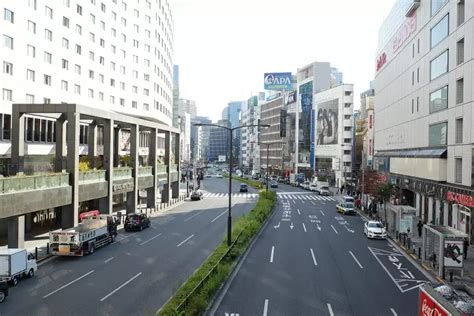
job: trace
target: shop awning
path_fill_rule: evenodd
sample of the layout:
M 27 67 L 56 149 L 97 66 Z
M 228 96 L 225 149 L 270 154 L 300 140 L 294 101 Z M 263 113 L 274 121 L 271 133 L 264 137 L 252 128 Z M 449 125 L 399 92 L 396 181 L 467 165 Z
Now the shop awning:
M 419 149 L 414 149 L 386 151 L 379 151 L 374 155 L 377 157 L 403 157 L 426 158 L 447 158 L 447 148 L 423 148 Z

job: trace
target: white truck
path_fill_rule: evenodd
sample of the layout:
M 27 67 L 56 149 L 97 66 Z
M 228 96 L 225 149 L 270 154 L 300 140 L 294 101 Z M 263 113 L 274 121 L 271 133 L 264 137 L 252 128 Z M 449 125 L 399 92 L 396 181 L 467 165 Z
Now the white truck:
M 29 253 L 25 249 L 9 248 L 0 249 L 0 282 L 7 282 L 15 286 L 18 282 L 20 278 L 25 277 L 33 277 L 37 269 L 37 265 L 36 260 L 33 254 Z
M 102 215 L 96 210 L 81 214 L 82 221 L 78 226 L 61 231 L 54 231 L 49 233 L 50 247 L 50 254 L 64 256 L 82 256 L 85 254 L 92 254 L 96 249 L 113 242 L 117 234 L 117 220 L 111 216 Z
M 321 195 L 325 195 L 326 196 L 330 195 L 329 184 L 328 182 L 317 181 L 316 184 L 316 189 L 314 190 L 317 194 Z

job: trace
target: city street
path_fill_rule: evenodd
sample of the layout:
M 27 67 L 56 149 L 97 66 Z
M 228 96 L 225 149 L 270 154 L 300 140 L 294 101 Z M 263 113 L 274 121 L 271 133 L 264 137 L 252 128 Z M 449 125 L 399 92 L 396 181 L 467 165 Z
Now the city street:
M 224 290 L 211 311 L 215 315 L 375 315 L 413 315 L 417 313 L 418 287 L 428 279 L 403 255 L 386 240 L 367 240 L 363 232 L 363 220 L 358 216 L 344 216 L 336 212 L 335 206 L 337 197 L 321 197 L 313 193 L 284 185 L 280 185 L 278 192 L 278 203 L 274 215 L 252 248 L 226 291 Z
M 1 305 L 0 315 L 138 315 L 153 314 L 171 297 L 174 292 L 200 265 L 224 238 L 227 225 L 227 199 L 216 197 L 193 202 L 187 201 L 153 219 L 151 227 L 140 232 L 130 233 L 120 231 L 115 243 L 99 249 L 92 255 L 81 257 L 58 257 L 40 266 L 34 278 L 22 280 L 16 287 L 11 289 L 9 298 Z M 238 198 L 239 182 L 233 181 L 235 196 L 232 201 L 234 221 L 240 216 L 250 211 L 257 199 L 246 195 Z M 207 178 L 201 182 L 202 189 L 219 196 L 227 191 L 228 179 Z M 249 194 L 257 192 L 249 187 Z

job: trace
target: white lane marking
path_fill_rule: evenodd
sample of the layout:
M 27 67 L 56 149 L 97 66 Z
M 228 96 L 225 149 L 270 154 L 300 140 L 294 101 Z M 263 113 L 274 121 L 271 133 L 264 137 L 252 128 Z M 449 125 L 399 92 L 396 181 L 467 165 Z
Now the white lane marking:
M 316 205 L 312 200 L 311 203 L 315 206 Z
M 105 264 L 109 262 L 115 258 L 113 257 L 111 257 L 107 259 L 104 261 Z
M 391 311 L 394 316 L 397 316 L 398 315 L 394 309 L 392 308 L 390 308 Z
M 101 299 L 100 298 L 100 302 L 102 302 L 104 301 L 115 293 L 128 284 L 138 277 L 143 273 L 141 272 L 138 273 L 130 279 L 108 294 Z
M 144 245 L 156 238 L 160 236 L 161 235 L 163 234 L 161 233 L 141 243 L 140 246 Z
M 180 243 L 176 246 L 179 247 L 190 239 L 195 235 L 193 233 L 192 235 L 188 237 Z
M 203 211 L 199 212 L 185 219 L 184 222 L 186 222 L 198 215 L 202 214 Z
M 314 265 L 316 266 L 318 265 L 316 259 L 312 248 L 310 248 L 311 255 L 313 260 Z
M 306 228 L 304 223 L 302 223 L 304 231 L 305 232 L 307 232 Z
M 227 212 L 229 211 L 227 210 L 224 211 L 212 220 L 210 223 L 212 223 L 218 219 Z
M 363 267 L 355 256 L 352 252 L 353 251 L 349 251 L 349 252 L 353 258 L 359 266 L 362 270 L 363 268 Z
M 325 215 L 325 214 L 321 209 L 320 212 L 324 217 Z
M 69 286 L 78 281 L 95 272 L 95 270 L 92 270 L 66 284 L 55 290 L 44 296 L 42 297 L 45 298 L 46 298 L 56 293 Z
M 331 304 L 327 303 L 327 305 L 330 316 L 334 316 L 334 313 L 332 309 Z
M 301 215 L 300 211 L 301 210 L 297 209 L 298 214 Z
M 320 202 L 324 205 L 326 205 L 326 203 L 322 201 Z
M 268 310 L 268 304 L 269 300 L 267 299 L 265 299 L 263 312 L 263 316 L 267 316 Z
M 270 259 L 270 263 L 273 263 L 274 253 L 274 246 L 272 246 Z
M 305 205 L 305 201 L 301 201 L 303 205 L 304 203 Z
M 138 233 L 135 233 L 137 232 L 130 234 L 129 234 L 126 236 L 119 239 L 117 239 L 113 242 L 115 243 L 119 242 L 132 236 Z
M 337 235 L 338 233 L 336 229 L 335 229 L 333 225 L 331 225 L 332 228 Z

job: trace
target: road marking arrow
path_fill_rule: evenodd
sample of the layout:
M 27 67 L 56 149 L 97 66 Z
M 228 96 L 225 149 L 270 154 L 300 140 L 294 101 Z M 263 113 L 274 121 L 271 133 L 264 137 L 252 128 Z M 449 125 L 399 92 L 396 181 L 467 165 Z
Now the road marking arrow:
M 275 230 L 276 229 L 280 227 L 280 223 L 279 221 L 278 225 L 274 226 Z
M 293 229 L 294 227 L 293 223 L 291 222 L 290 228 Z
M 317 228 L 320 232 L 321 230 L 321 226 L 320 228 L 319 224 L 317 224 Z

